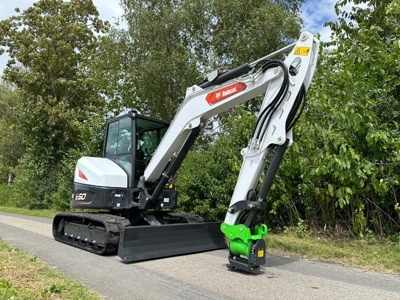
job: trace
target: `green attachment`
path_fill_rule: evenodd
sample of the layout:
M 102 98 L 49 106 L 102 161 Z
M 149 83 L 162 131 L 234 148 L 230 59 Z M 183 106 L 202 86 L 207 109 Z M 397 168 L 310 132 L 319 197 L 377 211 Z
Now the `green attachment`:
M 221 223 L 221 230 L 230 241 L 229 244 L 229 248 L 232 254 L 237 255 L 243 255 L 249 257 L 252 245 L 253 245 L 254 241 L 258 240 L 263 239 L 263 237 L 267 235 L 268 230 L 266 224 L 256 225 L 253 234 L 251 233 L 251 229 L 242 224 L 234 225 L 230 225 L 226 223 Z
M 242 242 L 240 239 L 235 239 L 237 240 L 230 241 L 229 248 L 232 254 L 237 255 L 235 256 L 243 255 L 247 257 L 249 257 L 251 249 L 252 244 L 253 242 L 252 241 L 248 241 L 247 243 Z

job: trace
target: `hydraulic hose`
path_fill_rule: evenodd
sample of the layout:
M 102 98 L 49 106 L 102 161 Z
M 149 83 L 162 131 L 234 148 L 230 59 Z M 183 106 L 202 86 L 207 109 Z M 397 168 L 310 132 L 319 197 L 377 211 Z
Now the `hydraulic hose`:
M 288 90 L 289 84 L 289 72 L 287 67 L 285 63 L 280 61 L 270 61 L 262 67 L 263 72 L 265 72 L 269 69 L 277 67 L 281 68 L 283 72 L 283 82 L 276 96 L 259 115 L 252 133 L 252 137 L 254 137 L 257 139 L 264 135 L 265 131 L 268 126 L 270 118 L 282 102 L 285 97 Z

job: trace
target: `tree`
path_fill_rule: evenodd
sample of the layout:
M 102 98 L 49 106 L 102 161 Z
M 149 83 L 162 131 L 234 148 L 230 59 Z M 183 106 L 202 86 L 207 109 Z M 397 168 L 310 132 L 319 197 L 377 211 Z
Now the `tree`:
M 400 48 L 398 43 L 400 28 L 399 24 L 400 8 L 398 1 L 353 1 L 357 5 L 348 13 L 343 8 L 349 1 L 339 1 L 336 7 L 339 15 L 338 23 L 329 23 L 333 30 L 332 44 L 321 53 L 318 69 L 308 94 L 308 104 L 294 131 L 295 143 L 286 153 L 267 200 L 266 221 L 270 226 L 283 228 L 295 224 L 300 220 L 335 234 L 345 230 L 360 237 L 376 234 L 382 235 L 398 233 L 400 226 L 400 208 L 399 204 L 400 182 L 400 149 L 399 114 L 400 68 L 398 61 Z M 196 212 L 206 211 L 211 207 L 222 213 L 214 204 L 224 202 L 228 205 L 230 191 L 226 189 L 228 183 L 234 185 L 235 181 L 229 179 L 239 170 L 231 167 L 240 163 L 240 159 L 230 155 L 231 149 L 239 150 L 230 142 L 244 137 L 237 128 L 231 132 L 226 125 L 229 136 L 224 135 L 203 151 L 193 153 L 184 164 L 179 183 L 184 207 Z M 219 164 L 216 155 L 224 160 L 224 164 Z M 193 175 L 199 168 L 202 176 Z M 191 203 L 197 198 L 201 204 Z M 234 112 L 228 120 L 237 117 Z M 204 171 L 198 166 L 205 163 Z M 251 122 L 245 122 L 249 127 Z
M 229 69 L 254 60 L 276 50 L 298 38 L 301 27 L 299 12 L 300 4 L 304 1 L 225 1 L 221 0 L 193 1 L 174 0 L 150 1 L 123 0 L 122 4 L 124 8 L 129 28 L 126 34 L 114 34 L 116 46 L 111 47 L 112 52 L 121 50 L 124 61 L 113 60 L 121 64 L 122 73 L 128 76 L 132 96 L 122 101 L 130 106 L 138 107 L 143 113 L 171 120 L 183 99 L 186 87 L 202 82 L 207 72 L 219 67 Z M 239 152 L 246 144 L 255 117 L 242 109 L 231 111 L 231 117 L 225 122 L 222 136 L 210 145 L 203 145 L 201 149 L 190 154 L 180 172 L 178 187 L 181 193 L 180 204 L 182 209 L 201 214 L 208 219 L 219 218 L 225 213 L 242 159 Z
M 398 98 L 400 84 L 398 80 L 400 69 L 398 64 L 399 48 L 397 41 L 399 37 L 399 6 L 396 1 L 354 1 L 355 4 L 367 4 L 355 7 L 349 12 L 340 10 L 349 1 L 339 1 L 336 7 L 339 14 L 338 22 L 332 24 L 334 46 L 321 57 L 317 77 L 310 93 L 312 97 L 305 116 L 297 129 L 300 134 L 298 151 L 292 152 L 291 161 L 298 166 L 301 176 L 301 182 L 294 186 L 286 185 L 286 191 L 301 195 L 301 201 L 297 201 L 299 210 L 304 203 L 307 208 L 302 210 L 316 224 L 335 226 L 342 224 L 349 230 L 362 237 L 370 231 L 381 235 L 398 231 L 400 220 L 398 213 L 398 203 L 400 178 L 397 171 L 399 167 L 399 105 Z
M 196 56 L 197 44 L 201 41 L 199 33 L 204 30 L 205 8 L 199 1 L 147 1 L 125 0 L 121 2 L 126 12 L 126 18 L 129 25 L 128 34 L 129 46 L 124 49 L 132 59 L 127 70 L 134 83 L 134 97 L 126 99 L 127 103 L 132 103 L 147 114 L 169 120 L 173 117 L 178 106 L 184 96 L 186 87 L 195 83 L 199 77 L 197 66 L 198 57 Z
M 245 110 L 241 105 L 227 121 L 225 130 L 219 134 L 219 138 L 209 145 L 204 145 L 201 149 L 197 149 L 189 153 L 188 157 L 184 162 L 178 176 L 177 188 L 180 196 L 179 203 L 179 208 L 184 211 L 198 214 L 208 220 L 222 220 L 224 217 L 236 184 L 238 174 L 240 170 L 243 158 L 240 154 L 241 150 L 246 147 L 251 135 L 254 124 L 256 119 L 255 115 Z
M 211 7 L 213 18 L 211 27 L 214 62 L 215 66 L 237 66 L 257 59 L 265 55 L 281 48 L 299 37 L 302 22 L 299 9 L 303 1 L 288 1 L 258 0 L 242 1 L 238 0 L 232 1 L 220 1 L 212 1 Z
M 0 37 L 0 44 L 9 54 L 11 58 L 4 73 L 4 79 L 18 86 L 24 94 L 25 100 L 21 113 L 24 117 L 20 119 L 30 148 L 38 156 L 43 154 L 55 160 L 59 160 L 66 149 L 75 146 L 73 139 L 79 132 L 79 124 L 92 112 L 96 111 L 95 107 L 103 105 L 93 90 L 87 63 L 94 55 L 97 45 L 97 39 L 93 32 L 104 32 L 106 28 L 102 21 L 98 19 L 98 13 L 91 1 L 76 1 L 66 2 L 59 0 L 43 0 L 36 3 L 19 15 L 0 22 L 2 33 Z
M 99 46 L 96 52 L 96 56 L 91 62 L 91 69 L 96 70 L 93 73 L 93 80 L 99 93 L 107 100 L 107 110 L 110 114 L 115 116 L 124 111 L 134 108 L 144 112 L 144 106 L 138 101 L 136 101 L 136 93 L 134 77 L 132 70 L 133 57 L 134 53 L 130 50 L 131 44 L 128 33 L 124 30 L 119 30 L 115 28 L 111 28 L 107 35 L 99 37 Z
M 104 70 L 104 80 L 110 87 L 105 93 L 111 99 L 123 99 L 114 103 L 121 107 L 135 107 L 143 113 L 168 120 L 171 120 L 184 97 L 186 88 L 203 81 L 206 73 L 219 67 L 229 69 L 276 50 L 299 36 L 301 24 L 299 13 L 299 5 L 304 1 L 249 1 L 251 2 L 214 0 L 200 1 L 173 0 L 153 1 L 122 0 L 121 3 L 125 11 L 125 15 L 128 25 L 128 30 L 114 31 L 110 37 L 114 42 L 114 47 L 110 44 L 103 49 L 103 57 L 108 62 L 113 62 L 113 66 L 119 66 L 119 70 L 111 74 Z M 119 92 L 116 96 L 114 87 L 118 87 Z
M 51 195 L 57 187 L 56 176 L 60 164 L 67 153 L 72 149 L 81 149 L 82 143 L 80 136 L 89 116 L 103 114 L 104 101 L 99 97 L 92 79 L 93 70 L 89 68 L 89 61 L 93 59 L 98 45 L 98 39 L 96 35 L 107 31 L 109 25 L 100 20 L 96 9 L 91 0 L 73 0 L 66 2 L 59 0 L 40 0 L 24 11 L 16 9 L 17 15 L 0 22 L 0 45 L 3 51 L 7 51 L 11 58 L 4 73 L 4 79 L 13 84 L 21 91 L 23 99 L 18 112 L 20 128 L 24 135 L 23 143 L 28 147 L 19 167 L 20 179 L 40 203 L 51 203 Z M 32 185 L 39 182 L 40 187 Z
M 16 166 L 25 149 L 22 143 L 21 133 L 18 131 L 17 122 L 16 108 L 22 100 L 21 95 L 18 90 L 13 89 L 8 85 L 4 83 L 0 83 L 0 132 L 2 133 L 0 136 L 0 183 L 8 181 L 8 176 L 13 173 Z

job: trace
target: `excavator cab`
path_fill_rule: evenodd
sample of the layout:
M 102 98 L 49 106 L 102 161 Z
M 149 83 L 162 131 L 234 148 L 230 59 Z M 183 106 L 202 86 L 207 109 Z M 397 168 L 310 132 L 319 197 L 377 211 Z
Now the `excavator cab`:
M 119 211 L 139 208 L 140 204 L 141 190 L 138 186 L 139 181 L 152 157 L 168 128 L 169 123 L 158 119 L 143 116 L 133 110 L 125 114 L 109 120 L 106 125 L 102 158 L 90 157 L 83 157 L 79 159 L 75 170 L 74 189 L 70 203 L 71 208 L 88 209 L 106 209 Z M 166 202 L 154 202 L 150 208 L 170 209 L 176 207 L 176 192 L 172 189 L 163 188 L 160 198 L 170 200 Z
M 120 166 L 128 174 L 128 188 L 136 187 L 138 182 L 151 158 L 157 148 L 169 126 L 167 122 L 158 119 L 146 117 L 132 112 L 120 116 L 108 121 L 106 127 L 103 157 L 110 159 Z

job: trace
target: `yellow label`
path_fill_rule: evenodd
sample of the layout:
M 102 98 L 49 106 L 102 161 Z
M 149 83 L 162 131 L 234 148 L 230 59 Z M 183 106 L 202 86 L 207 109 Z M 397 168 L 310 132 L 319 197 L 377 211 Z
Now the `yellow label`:
M 295 47 L 294 51 L 294 55 L 304 56 L 308 56 L 309 55 L 310 47 Z
M 260 249 L 262 250 L 258 250 L 257 256 L 260 257 L 264 257 L 264 250 Z

